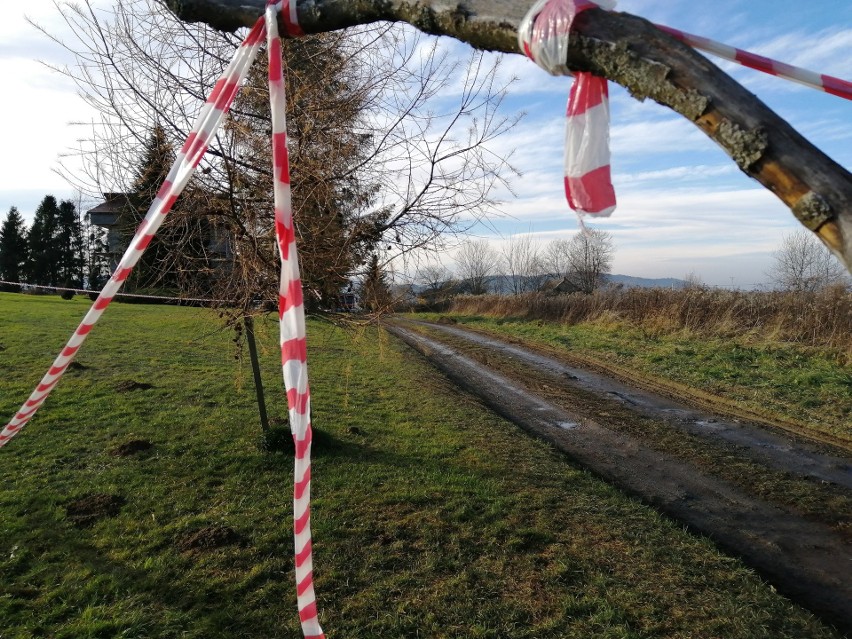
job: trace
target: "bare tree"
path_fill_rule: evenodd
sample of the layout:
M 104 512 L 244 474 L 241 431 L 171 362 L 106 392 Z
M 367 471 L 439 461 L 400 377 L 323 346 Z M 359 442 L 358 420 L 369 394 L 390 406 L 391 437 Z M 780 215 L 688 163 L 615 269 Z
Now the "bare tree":
M 304 247 L 301 257 L 308 304 L 329 305 L 338 285 L 363 266 L 378 246 L 387 260 L 418 248 L 442 244 L 444 234 L 463 231 L 495 206 L 494 186 L 505 185 L 513 170 L 507 159 L 489 151 L 489 144 L 517 121 L 497 115 L 507 87 L 497 83 L 496 67 L 486 65 L 478 52 L 465 61 L 452 60 L 435 45 L 424 45 L 418 33 L 387 24 L 285 41 L 295 222 Z M 115 0 L 111 13 L 95 8 L 90 0 L 80 4 L 62 3 L 59 9 L 79 40 L 61 44 L 77 56 L 77 64 L 60 69 L 77 83 L 88 102 L 101 113 L 101 120 L 81 147 L 89 172 L 84 188 L 90 192 L 130 192 L 141 150 L 155 126 L 161 126 L 171 143 L 179 145 L 241 37 L 200 25 L 192 25 L 175 18 L 159 0 Z M 229 269 L 216 274 L 221 286 L 214 295 L 249 307 L 257 297 L 275 297 L 275 261 L 272 218 L 268 99 L 262 70 L 249 76 L 224 130 L 214 139 L 189 191 L 202 200 L 184 208 L 192 214 L 211 216 L 231 244 Z M 430 101 L 440 93 L 445 97 L 441 110 L 431 108 Z M 447 109 L 446 95 L 449 89 L 457 104 Z
M 695 271 L 691 271 L 685 275 L 683 279 L 684 283 L 683 288 L 692 290 L 696 289 L 700 289 L 704 288 L 704 283 L 700 275 L 694 272 Z
M 586 229 L 578 232 L 569 242 L 567 255 L 568 269 L 566 277 L 577 290 L 587 293 L 591 293 L 604 283 L 606 275 L 610 273 L 615 248 L 612 237 L 609 233 L 595 229 Z
M 650 98 L 682 115 L 722 147 L 743 172 L 754 178 L 784 202 L 803 226 L 813 231 L 852 271 L 852 178 L 847 170 L 823 154 L 757 98 L 690 47 L 640 17 L 593 8 L 582 12 L 571 27 L 573 35 L 566 48 L 566 65 L 570 70 L 591 72 L 623 85 L 638 100 Z M 295 0 L 299 24 L 307 34 L 378 21 L 407 21 L 426 32 L 453 36 L 479 48 L 517 53 L 517 29 L 529 5 L 491 0 L 462 0 L 458 3 L 413 2 L 404 0 L 350 2 L 338 0 Z M 263 11 L 266 0 L 165 0 L 185 20 L 203 20 L 224 30 L 252 24 Z
M 478 295 L 488 293 L 491 276 L 495 273 L 499 260 L 499 256 L 486 239 L 470 240 L 462 244 L 456 256 L 457 267 L 456 271 L 462 287 L 471 294 Z
M 803 231 L 797 231 L 784 237 L 780 247 L 773 254 L 773 263 L 768 274 L 774 284 L 784 290 L 814 292 L 826 287 L 842 283 L 847 280 L 846 273 L 825 248 L 809 234 Z
M 539 253 L 538 247 L 533 241 L 531 235 L 513 235 L 503 246 L 501 252 L 501 263 L 504 278 L 507 282 L 509 290 L 516 295 L 526 292 L 538 290 L 543 280 L 543 268 Z
M 565 239 L 554 239 L 547 244 L 543 252 L 542 259 L 544 269 L 548 275 L 559 277 L 566 277 L 568 273 L 570 265 L 568 258 L 571 244 L 571 240 Z
M 417 274 L 417 278 L 424 287 L 423 292 L 425 295 L 434 296 L 451 287 L 454 283 L 452 274 L 448 268 L 439 262 L 420 265 Z

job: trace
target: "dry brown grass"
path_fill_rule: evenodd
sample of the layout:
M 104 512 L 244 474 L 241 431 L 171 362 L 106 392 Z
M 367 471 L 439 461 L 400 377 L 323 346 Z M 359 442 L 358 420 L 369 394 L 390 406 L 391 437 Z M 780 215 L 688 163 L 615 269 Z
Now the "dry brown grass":
M 579 293 L 555 296 L 537 293 L 514 296 L 464 296 L 456 298 L 451 310 L 459 313 L 497 317 L 552 321 L 567 324 L 590 322 L 609 325 L 625 323 L 659 335 L 681 332 L 710 337 L 751 337 L 779 341 L 788 341 L 834 350 L 848 362 L 852 361 L 852 294 L 840 287 L 829 288 L 816 293 L 732 291 L 702 287 L 679 289 L 606 289 L 587 295 Z

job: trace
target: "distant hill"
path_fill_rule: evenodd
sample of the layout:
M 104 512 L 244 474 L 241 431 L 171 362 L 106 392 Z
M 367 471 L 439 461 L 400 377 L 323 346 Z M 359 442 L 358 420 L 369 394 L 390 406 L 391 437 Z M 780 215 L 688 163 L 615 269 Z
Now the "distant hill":
M 683 288 L 688 284 L 685 280 L 674 278 L 646 278 L 617 274 L 606 276 L 609 283 L 627 288 Z M 513 290 L 512 281 L 508 277 L 501 275 L 495 275 L 488 278 L 488 288 L 490 292 L 500 294 L 510 294 Z M 411 290 L 416 294 L 420 294 L 426 287 L 422 285 L 414 284 Z
M 687 282 L 681 279 L 673 278 L 646 278 L 617 274 L 612 274 L 607 277 L 608 283 L 616 285 L 620 285 L 626 288 L 682 288 L 686 286 Z M 505 276 L 499 275 L 490 277 L 488 284 L 490 290 L 496 293 L 507 294 L 512 292 L 513 288 L 511 280 Z
M 626 287 L 647 288 L 683 288 L 688 284 L 685 280 L 674 278 L 645 278 L 616 274 L 612 274 L 608 276 L 608 281 L 615 284 L 621 284 Z

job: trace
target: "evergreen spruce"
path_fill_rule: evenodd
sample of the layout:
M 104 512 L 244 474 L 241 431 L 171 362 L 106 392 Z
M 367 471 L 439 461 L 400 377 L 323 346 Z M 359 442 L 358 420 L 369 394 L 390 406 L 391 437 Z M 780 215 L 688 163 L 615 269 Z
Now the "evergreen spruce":
M 369 261 L 366 274 L 361 286 L 361 305 L 367 310 L 371 312 L 379 312 L 387 310 L 390 305 L 392 298 L 391 292 L 384 272 L 379 263 L 378 255 L 374 254 Z
M 135 174 L 129 201 L 129 215 L 123 216 L 124 222 L 122 233 L 128 245 L 131 241 L 167 175 L 175 157 L 173 148 L 167 137 L 164 129 L 158 123 L 153 128 L 143 151 L 141 159 Z M 163 266 L 166 261 L 167 250 L 163 240 L 167 232 L 164 227 L 150 244 L 135 268 L 127 284 L 129 290 L 159 286 L 170 286 L 174 277 Z
M 128 283 L 130 288 L 155 288 L 170 294 L 189 294 L 204 295 L 202 280 L 210 272 L 207 246 L 210 236 L 208 215 L 209 198 L 191 182 L 174 205 L 134 270 Z M 161 125 L 154 125 L 135 175 L 130 198 L 130 216 L 124 216 L 129 223 L 122 229 L 128 244 L 167 177 L 175 158 L 174 149 Z
M 335 306 L 353 271 L 364 267 L 381 238 L 381 227 L 387 222 L 389 211 L 374 208 L 380 186 L 351 168 L 364 162 L 369 154 L 371 137 L 358 133 L 370 95 L 357 85 L 359 72 L 341 37 L 335 34 L 321 34 L 302 39 L 282 41 L 283 61 L 286 68 L 288 139 L 295 141 L 289 148 L 292 183 L 292 200 L 306 308 L 313 311 Z M 267 86 L 267 64 L 264 57 L 250 69 L 245 87 L 237 96 L 230 126 L 242 156 L 252 160 L 235 167 L 235 192 L 240 197 L 230 219 L 240 261 L 257 261 L 240 265 L 233 272 L 247 274 L 249 281 L 231 282 L 230 291 L 218 295 L 231 299 L 240 298 L 240 290 L 252 289 L 266 299 L 274 298 L 278 266 L 273 227 L 268 222 L 272 208 L 272 177 L 266 168 L 271 164 L 269 98 Z
M 15 282 L 24 281 L 28 255 L 27 230 L 23 218 L 14 205 L 9 211 L 0 229 L 0 280 Z M 11 285 L 0 285 L 0 290 L 18 291 L 20 287 Z
M 58 285 L 58 257 L 55 251 L 56 246 L 55 241 L 58 232 L 59 208 L 56 198 L 51 195 L 47 195 L 37 208 L 32 226 L 28 235 L 28 281 L 33 284 L 50 285 Z
M 81 220 L 75 204 L 71 201 L 65 200 L 60 203 L 56 235 L 54 239 L 54 251 L 56 256 L 57 282 L 61 286 L 71 288 L 81 288 L 83 281 L 83 241 Z
M 106 230 L 93 224 L 87 215 L 82 224 L 83 248 L 83 270 L 86 289 L 96 291 L 100 289 L 109 277 L 110 269 L 110 263 L 106 238 Z

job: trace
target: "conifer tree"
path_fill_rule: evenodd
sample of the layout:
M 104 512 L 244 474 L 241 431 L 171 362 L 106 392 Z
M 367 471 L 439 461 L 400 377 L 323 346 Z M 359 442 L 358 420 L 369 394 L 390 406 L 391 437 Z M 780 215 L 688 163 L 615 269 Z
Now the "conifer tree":
M 108 248 L 105 229 L 92 224 L 87 215 L 82 224 L 82 233 L 84 245 L 83 250 L 83 270 L 86 288 L 93 291 L 99 290 L 109 276 L 110 266 L 108 255 Z
M 299 246 L 301 278 L 306 290 L 305 304 L 312 310 L 333 307 L 354 270 L 363 268 L 380 239 L 390 211 L 373 206 L 379 187 L 376 181 L 351 169 L 367 159 L 371 138 L 358 132 L 370 94 L 358 85 L 357 66 L 342 34 L 326 34 L 282 42 L 283 63 L 286 68 L 288 137 L 295 142 L 289 147 L 294 219 Z M 238 94 L 229 128 L 241 157 L 250 158 L 251 163 L 233 164 L 238 205 L 226 222 L 234 227 L 238 254 L 242 260 L 251 259 L 255 263 L 242 265 L 234 273 L 247 275 L 245 283 L 228 282 L 231 291 L 249 286 L 266 299 L 274 298 L 278 265 L 271 214 L 271 149 L 269 141 L 270 120 L 266 57 L 261 55 L 249 73 L 245 88 Z M 265 272 L 269 277 L 257 278 L 257 272 Z M 242 243 L 253 245 L 243 249 Z
M 29 281 L 34 284 L 49 285 L 58 285 L 58 261 L 55 249 L 55 240 L 58 228 L 59 208 L 56 198 L 51 195 L 47 195 L 38 206 L 28 236 L 28 267 Z
M 209 204 L 194 185 L 190 184 L 175 204 L 129 279 L 130 288 L 165 288 L 175 292 L 192 292 L 203 295 L 196 280 L 203 279 L 208 267 L 206 248 L 209 237 L 209 226 L 205 217 Z M 123 233 L 128 244 L 139 226 L 167 176 L 175 157 L 174 148 L 162 126 L 156 124 L 153 128 L 143 151 L 141 160 L 136 171 L 129 200 L 130 215 L 126 215 Z
M 174 151 L 162 127 L 158 124 L 153 127 L 142 153 L 142 157 L 136 170 L 128 203 L 127 214 L 122 217 L 123 225 L 121 231 L 126 243 L 129 244 L 164 180 L 174 159 Z M 135 268 L 127 284 L 128 290 L 160 284 L 165 285 L 167 277 L 161 266 L 164 259 L 163 230 L 151 243 Z
M 64 200 L 59 204 L 56 234 L 54 240 L 54 251 L 56 259 L 57 284 L 65 287 L 78 288 L 82 286 L 83 274 L 83 246 L 82 227 L 78 211 L 74 203 L 69 200 Z
M 23 218 L 14 205 L 9 211 L 0 229 L 0 280 L 15 282 L 24 281 L 28 250 L 27 241 L 27 230 Z M 20 287 L 9 285 L 0 285 L 0 290 L 18 291 Z
M 381 266 L 377 254 L 373 254 L 369 261 L 366 274 L 361 286 L 361 305 L 367 310 L 371 312 L 379 312 L 388 309 L 392 299 L 391 291 L 387 282 L 386 275 Z

